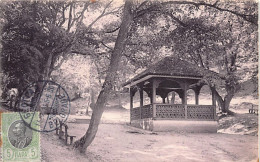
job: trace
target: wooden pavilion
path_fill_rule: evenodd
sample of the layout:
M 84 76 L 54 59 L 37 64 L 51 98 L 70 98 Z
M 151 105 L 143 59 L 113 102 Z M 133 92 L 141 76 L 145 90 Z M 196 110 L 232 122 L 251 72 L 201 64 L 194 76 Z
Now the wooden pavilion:
M 216 132 L 217 130 L 216 101 L 214 93 L 212 91 L 212 105 L 199 105 L 199 97 L 200 91 L 203 85 L 199 83 L 203 76 L 199 68 L 199 67 L 188 62 L 175 57 L 167 57 L 148 68 L 124 84 L 124 86 L 130 88 L 130 124 L 133 126 L 144 129 L 154 131 L 200 132 Z M 168 95 L 172 91 L 176 92 L 182 100 L 182 104 L 178 104 L 166 103 L 166 99 Z M 195 104 L 187 104 L 187 90 L 192 89 L 195 93 Z M 140 107 L 133 107 L 133 96 L 139 91 L 140 97 Z M 145 91 L 150 99 L 150 104 L 144 105 L 144 93 Z M 156 94 L 162 98 L 161 102 L 156 99 Z

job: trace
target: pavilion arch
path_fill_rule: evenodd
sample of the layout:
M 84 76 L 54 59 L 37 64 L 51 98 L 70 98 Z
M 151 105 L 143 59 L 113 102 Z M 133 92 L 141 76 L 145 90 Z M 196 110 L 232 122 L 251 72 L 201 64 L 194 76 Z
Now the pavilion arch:
M 212 103 L 212 92 L 209 86 L 207 85 L 203 85 L 200 90 L 199 96 L 200 104 L 201 105 L 208 105 Z
M 130 108 L 131 106 L 134 107 L 142 107 L 143 105 L 147 105 L 152 103 L 151 94 L 150 90 L 144 89 L 144 86 L 149 85 L 147 84 L 151 84 L 148 81 L 142 84 L 140 84 L 136 86 L 132 89 L 130 91 L 132 97 L 129 99 L 131 99 Z
M 187 104 L 194 105 L 196 104 L 196 93 L 194 89 L 188 89 L 187 92 Z
M 146 91 L 144 91 L 143 96 L 143 105 L 147 105 L 151 103 L 151 99 Z
M 156 94 L 160 96 L 162 99 L 162 103 L 166 103 L 166 98 L 169 97 L 169 93 L 172 92 L 173 92 L 177 93 L 180 99 L 183 100 L 183 97 L 182 88 L 178 80 L 172 79 L 168 78 L 170 79 L 159 80 L 158 85 L 156 92 Z M 181 102 L 183 102 L 182 100 Z
M 140 107 L 141 106 L 140 101 L 140 90 L 137 88 L 136 88 L 133 93 L 134 93 L 133 98 L 133 107 Z

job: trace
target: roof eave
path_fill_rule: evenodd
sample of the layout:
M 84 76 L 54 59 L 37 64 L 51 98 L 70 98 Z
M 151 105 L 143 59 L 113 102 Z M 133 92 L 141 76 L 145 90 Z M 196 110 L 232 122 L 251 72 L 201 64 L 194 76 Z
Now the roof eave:
M 201 77 L 196 76 L 198 77 L 188 76 L 177 76 L 167 75 L 153 74 L 150 74 L 143 76 L 138 79 L 129 80 L 129 81 L 123 84 L 123 88 L 124 87 L 130 88 L 132 86 L 147 80 L 154 77 L 172 78 L 176 78 L 189 79 L 195 79 L 199 80 L 202 79 L 202 75 Z

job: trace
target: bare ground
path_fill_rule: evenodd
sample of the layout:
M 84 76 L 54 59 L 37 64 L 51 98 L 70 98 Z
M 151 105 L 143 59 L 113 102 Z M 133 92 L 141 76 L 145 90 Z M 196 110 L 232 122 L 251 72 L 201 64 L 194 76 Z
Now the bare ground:
M 89 147 L 85 155 L 80 154 L 70 146 L 65 146 L 63 141 L 59 139 L 57 135 L 53 132 L 49 133 L 41 134 L 42 160 L 45 161 L 87 161 L 104 161 L 112 162 L 121 161 L 125 162 L 154 161 L 166 162 L 175 161 L 185 162 L 196 161 L 202 162 L 215 161 L 235 161 L 242 162 L 257 161 L 258 155 L 258 116 L 254 114 L 248 114 L 248 108 L 244 107 L 238 107 L 234 109 L 235 115 L 231 116 L 225 116 L 219 120 L 219 133 L 211 134 L 195 134 L 167 132 L 160 132 L 155 133 L 131 127 L 126 123 L 129 123 L 129 110 L 117 109 L 107 109 L 102 117 L 102 123 L 99 128 L 97 135 L 93 142 Z M 83 124 L 69 123 L 69 134 L 76 136 L 76 140 L 83 136 L 88 127 L 88 124 Z M 79 119 L 90 119 L 90 116 L 82 115 L 86 112 L 84 108 L 80 114 L 70 116 L 70 120 Z
M 117 110 L 106 111 L 103 115 L 101 124 L 99 130 L 95 139 L 84 155 L 80 154 L 70 146 L 66 146 L 62 140 L 58 139 L 58 136 L 53 132 L 41 134 L 41 145 L 42 161 L 51 162 L 83 161 L 87 162 L 104 161 L 121 161 L 125 162 L 130 161 L 150 161 L 148 162 L 158 161 L 162 162 L 173 161 L 187 162 L 194 161 L 204 162 L 213 161 L 239 161 L 243 162 L 252 161 L 257 161 L 258 155 L 258 138 L 257 134 L 258 122 L 258 116 L 254 114 L 248 114 L 248 108 L 237 106 L 233 111 L 237 113 L 233 116 L 227 116 L 219 120 L 219 133 L 213 134 L 194 134 L 166 132 L 153 133 L 148 131 L 141 130 L 127 125 L 129 121 L 129 110 L 120 110 L 121 113 Z M 83 124 L 69 123 L 69 135 L 76 135 L 76 140 L 83 136 L 88 127 L 88 124 Z M 84 115 L 82 116 L 74 115 L 78 118 L 91 118 Z M 239 105 L 241 101 L 239 99 L 237 105 Z M 73 119 L 73 115 L 71 115 L 70 119 Z M 83 109 L 83 114 L 85 113 L 85 109 Z
M 134 128 L 125 124 L 101 124 L 95 140 L 91 145 L 86 152 L 86 155 L 81 155 L 70 146 L 65 146 L 62 140 L 59 140 L 58 137 L 54 132 L 42 134 L 41 137 L 42 157 L 43 161 L 122 161 L 179 161 L 183 162 L 198 161 L 239 161 L 243 162 L 248 161 L 256 161 L 258 156 L 257 151 L 257 136 L 223 134 L 219 133 L 215 134 L 189 134 L 185 133 L 181 134 L 170 132 L 164 132 L 154 133 Z M 86 124 L 81 124 L 69 123 L 69 133 L 77 136 L 77 139 L 82 136 L 87 129 L 88 125 Z

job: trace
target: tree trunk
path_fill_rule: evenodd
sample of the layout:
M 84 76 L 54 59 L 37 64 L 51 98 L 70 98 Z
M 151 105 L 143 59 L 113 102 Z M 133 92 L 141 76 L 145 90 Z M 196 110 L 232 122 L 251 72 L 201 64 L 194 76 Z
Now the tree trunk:
M 54 54 L 50 53 L 47 61 L 46 66 L 44 70 L 44 74 L 43 79 L 45 80 L 49 80 L 49 78 L 51 74 L 51 68 L 53 55 Z
M 49 80 L 49 79 L 51 72 L 51 67 L 53 55 L 54 54 L 50 53 L 46 64 L 44 70 L 43 76 L 40 76 L 38 79 L 38 81 L 36 85 L 36 90 L 35 94 L 32 99 L 32 101 L 31 108 L 34 109 L 35 109 L 40 112 L 40 118 L 41 118 L 43 114 L 44 116 L 43 109 L 41 109 L 40 104 L 40 100 L 38 100 L 41 96 L 42 89 L 43 89 L 46 83 L 45 82 L 41 82 L 39 81 L 45 80 Z M 32 110 L 34 111 L 36 110 Z
M 221 109 L 222 113 L 226 113 L 230 114 L 231 112 L 229 109 L 230 103 L 232 99 L 232 97 L 229 97 L 227 94 L 224 99 L 225 100 L 218 101 L 219 104 Z
M 79 149 L 81 153 L 85 153 L 85 152 L 87 148 L 92 142 L 93 141 L 98 130 L 98 128 L 102 115 L 103 112 L 105 108 L 105 105 L 112 89 L 116 77 L 119 64 L 123 51 L 125 47 L 125 43 L 127 39 L 127 36 L 129 28 L 132 22 L 133 17 L 131 11 L 132 5 L 132 1 L 127 0 L 124 7 L 122 21 L 118 35 L 115 45 L 114 50 L 111 56 L 111 59 L 108 71 L 103 85 L 98 97 L 97 102 L 95 105 L 88 129 L 86 133 L 82 138 L 75 142 L 74 147 Z
M 91 99 L 90 103 L 95 103 L 95 98 L 94 91 L 95 90 L 91 89 L 90 94 L 90 101 Z
M 221 110 L 223 113 L 227 113 L 230 114 L 231 112 L 229 109 L 230 103 L 234 95 L 234 92 L 231 90 L 232 91 L 228 90 L 227 89 L 227 94 L 224 98 L 224 101 L 218 92 L 217 93 L 216 89 L 211 87 L 212 90 L 215 91 L 217 101 L 219 106 L 220 106 Z
M 86 115 L 89 115 L 89 108 L 91 104 L 91 95 L 89 91 L 88 94 L 86 98 Z
M 231 114 L 231 111 L 229 109 L 230 103 L 235 93 L 235 88 L 233 86 L 231 87 L 228 86 L 227 88 L 226 86 L 227 94 L 224 98 L 224 104 L 222 108 L 222 112 L 226 113 Z
M 32 109 L 29 111 L 38 111 L 40 112 L 40 119 L 41 118 L 43 114 L 42 110 L 40 106 L 40 102 L 39 98 L 41 97 L 41 91 L 44 87 L 45 86 L 43 82 L 38 82 L 36 83 L 36 87 L 34 95 L 32 98 L 30 108 Z M 38 80 L 39 81 L 41 80 L 41 77 L 39 77 Z

